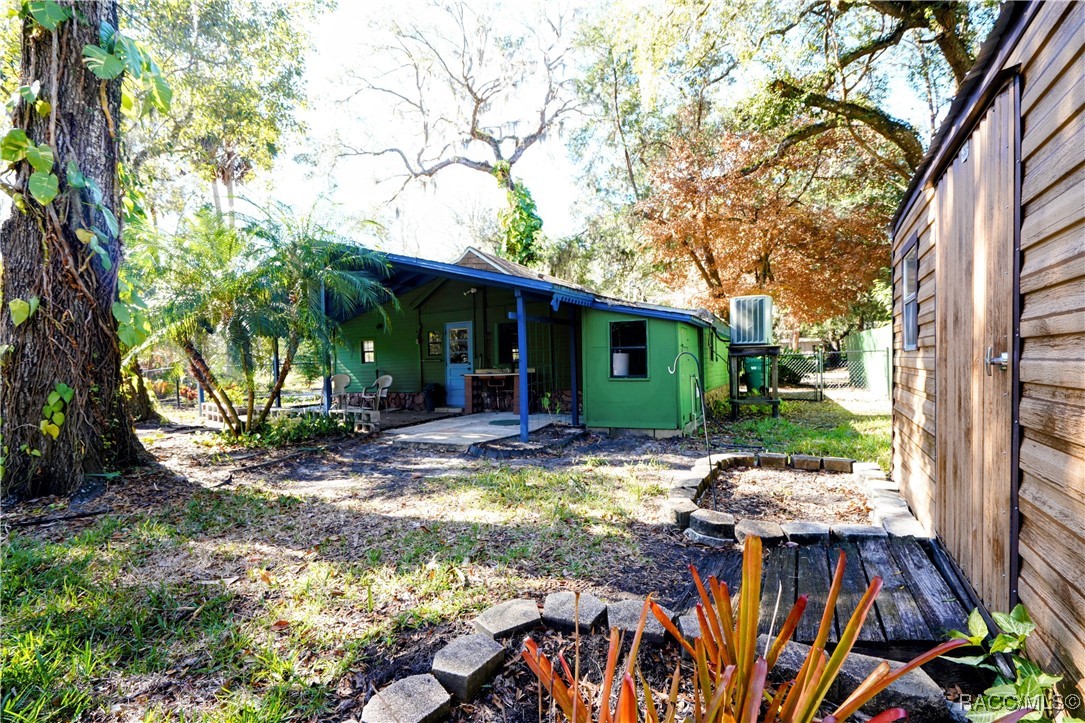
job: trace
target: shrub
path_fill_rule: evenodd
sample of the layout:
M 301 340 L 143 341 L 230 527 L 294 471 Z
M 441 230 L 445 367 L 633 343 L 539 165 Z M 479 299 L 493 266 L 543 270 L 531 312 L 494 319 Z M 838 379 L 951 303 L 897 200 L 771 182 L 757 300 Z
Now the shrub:
M 301 416 L 285 416 L 273 418 L 258 431 L 247 436 L 235 437 L 227 432 L 223 433 L 224 438 L 231 444 L 241 443 L 247 446 L 262 447 L 278 447 L 310 440 L 321 437 L 343 434 L 353 430 L 350 426 L 339 418 L 319 415 L 303 415 Z
M 674 720 L 682 677 L 681 662 L 675 668 L 663 718 L 659 716 L 651 690 L 640 674 L 636 662 L 643 628 L 651 612 L 691 655 L 693 669 L 688 684 L 692 689 L 693 720 L 702 723 L 840 723 L 905 673 L 953 649 L 969 644 L 968 640 L 953 640 L 943 643 L 892 672 L 885 661 L 825 718 L 817 718 L 830 688 L 852 648 L 881 588 L 881 578 L 874 578 L 844 629 L 831 655 L 825 648 L 845 569 L 845 554 L 840 554 L 817 636 L 798 675 L 773 688 L 768 675 L 787 641 L 791 638 L 808 603 L 805 594 L 797 600 L 765 656 L 756 655 L 760 603 L 762 552 L 760 539 L 747 538 L 744 551 L 742 581 L 736 602 L 732 600 L 727 585 L 710 576 L 707 587 L 692 565 L 691 570 L 701 601 L 695 607 L 702 636 L 690 643 L 649 595 L 646 601 L 624 671 L 618 681 L 618 652 L 622 644 L 617 629 L 610 631 L 610 645 L 598 702 L 583 696 L 581 683 L 562 657 L 560 673 L 540 652 L 533 639 L 525 640 L 522 657 L 566 717 L 575 723 L 637 723 L 642 718 L 651 723 Z M 870 723 L 887 723 L 907 717 L 904 709 L 890 709 L 872 718 Z M 1014 722 L 1028 712 L 1023 711 L 1001 718 L 1002 723 Z M 638 701 L 634 675 L 639 677 L 644 700 Z M 609 707 L 616 682 L 618 691 L 616 708 Z

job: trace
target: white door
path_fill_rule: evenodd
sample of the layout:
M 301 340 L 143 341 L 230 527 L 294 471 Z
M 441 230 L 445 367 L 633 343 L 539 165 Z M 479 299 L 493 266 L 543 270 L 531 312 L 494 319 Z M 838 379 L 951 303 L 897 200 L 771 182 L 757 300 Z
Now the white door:
M 453 407 L 465 407 L 465 387 L 464 374 L 472 371 L 473 348 L 472 337 L 472 322 L 456 322 L 445 324 L 446 352 L 446 405 Z

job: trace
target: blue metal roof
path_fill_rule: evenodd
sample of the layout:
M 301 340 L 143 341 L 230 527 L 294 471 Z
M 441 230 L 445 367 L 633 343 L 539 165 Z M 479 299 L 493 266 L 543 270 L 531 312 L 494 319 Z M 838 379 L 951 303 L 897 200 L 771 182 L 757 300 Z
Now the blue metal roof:
M 390 272 L 384 284 L 396 296 L 439 279 L 451 279 L 468 283 L 522 291 L 543 298 L 556 308 L 562 303 L 625 314 L 676 321 L 713 329 L 722 337 L 729 338 L 729 329 L 723 321 L 705 310 L 687 310 L 608 297 L 539 274 L 534 277 L 488 270 L 391 253 L 377 252 L 390 265 Z

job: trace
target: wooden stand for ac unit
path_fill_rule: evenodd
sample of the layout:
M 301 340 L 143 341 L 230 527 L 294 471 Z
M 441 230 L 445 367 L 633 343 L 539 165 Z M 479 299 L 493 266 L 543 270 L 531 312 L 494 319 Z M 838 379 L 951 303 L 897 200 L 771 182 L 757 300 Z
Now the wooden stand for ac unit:
M 730 345 L 729 350 L 729 371 L 731 416 L 733 421 L 738 419 L 739 405 L 771 405 L 773 418 L 779 418 L 780 399 L 778 384 L 778 359 L 781 347 L 776 345 Z M 761 357 L 765 359 L 765 372 L 767 376 L 767 384 L 759 390 L 759 394 L 742 394 L 739 381 L 742 370 L 743 359 Z

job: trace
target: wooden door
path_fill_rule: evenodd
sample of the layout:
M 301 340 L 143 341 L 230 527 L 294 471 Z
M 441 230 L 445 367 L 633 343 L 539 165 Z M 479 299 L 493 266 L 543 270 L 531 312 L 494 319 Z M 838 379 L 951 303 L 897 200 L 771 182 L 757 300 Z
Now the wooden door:
M 937 525 L 941 539 L 990 610 L 1004 610 L 1009 606 L 1011 512 L 1012 386 L 1014 308 L 1015 144 L 1016 107 L 1011 86 L 997 96 L 937 185 L 935 204 L 937 395 L 936 399 Z M 1005 365 L 987 359 L 1006 353 L 1009 362 Z
M 464 375 L 472 371 L 473 350 L 472 327 L 472 322 L 447 323 L 445 327 L 446 349 L 446 385 L 447 393 L 446 404 L 451 407 L 465 407 L 465 384 Z

